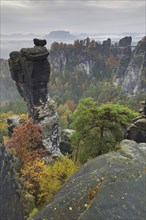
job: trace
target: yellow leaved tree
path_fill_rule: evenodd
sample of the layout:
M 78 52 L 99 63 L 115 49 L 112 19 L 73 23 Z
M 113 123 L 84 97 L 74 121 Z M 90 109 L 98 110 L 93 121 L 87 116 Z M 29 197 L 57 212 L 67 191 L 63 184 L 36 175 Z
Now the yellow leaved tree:
M 65 157 L 61 157 L 57 160 L 55 162 L 53 166 L 45 164 L 43 160 L 41 159 L 37 159 L 34 161 L 27 163 L 21 170 L 22 176 L 24 179 L 24 184 L 25 188 L 29 193 L 35 197 L 35 202 L 37 207 L 41 207 L 45 205 L 54 195 L 58 190 L 66 181 L 69 177 L 73 175 L 78 169 L 78 165 L 66 156 Z

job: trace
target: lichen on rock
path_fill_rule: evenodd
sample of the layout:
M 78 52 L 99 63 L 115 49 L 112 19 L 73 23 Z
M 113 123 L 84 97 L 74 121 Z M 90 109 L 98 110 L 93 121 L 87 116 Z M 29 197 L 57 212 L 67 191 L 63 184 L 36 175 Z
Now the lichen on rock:
M 124 220 L 145 220 L 145 173 L 146 143 L 140 144 L 130 140 L 122 140 L 119 151 L 115 152 L 111 152 L 100 156 L 89 161 L 84 165 L 81 168 L 76 174 L 69 179 L 49 203 L 42 211 L 32 218 L 34 220 L 65 220 L 63 219 L 70 220 L 103 220 L 107 219 L 111 220 L 115 220 L 119 219 Z

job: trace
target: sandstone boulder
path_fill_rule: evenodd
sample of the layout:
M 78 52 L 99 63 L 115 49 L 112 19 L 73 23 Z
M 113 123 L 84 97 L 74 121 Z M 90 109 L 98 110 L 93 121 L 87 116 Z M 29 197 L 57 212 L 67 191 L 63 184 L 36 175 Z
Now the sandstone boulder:
M 43 210 L 33 217 L 33 220 L 82 220 L 115 220 L 119 219 L 124 220 L 145 220 L 145 176 L 145 167 L 146 145 L 145 143 L 137 144 L 136 142 L 124 139 L 121 143 L 119 152 L 111 152 L 93 159 L 86 163 L 74 176 L 70 178 Z

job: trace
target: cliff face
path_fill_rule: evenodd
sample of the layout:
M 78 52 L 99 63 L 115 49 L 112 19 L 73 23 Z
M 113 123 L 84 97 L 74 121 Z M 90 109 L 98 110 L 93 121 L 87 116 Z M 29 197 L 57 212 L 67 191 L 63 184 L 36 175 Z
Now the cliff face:
M 146 48 L 146 37 L 145 37 L 140 41 L 139 41 L 134 51 L 126 57 L 123 54 L 119 63 L 119 64 L 117 72 L 117 80 L 118 84 L 121 84 L 121 88 L 122 90 L 130 95 L 134 95 L 139 93 L 142 92 L 146 92 Z M 126 48 L 123 49 L 126 50 Z
M 124 47 L 120 50 L 122 50 L 122 53 L 120 57 L 118 66 L 116 74 L 117 80 L 118 84 L 119 83 L 121 79 L 125 74 L 125 72 L 128 66 L 131 56 L 131 46 L 127 46 L 125 47 Z
M 18 186 L 16 182 L 16 176 L 15 176 L 18 164 L 18 162 L 6 148 L 1 144 L 0 145 L 0 219 L 3 220 L 22 220 L 24 219 L 24 215 L 22 206 L 20 201 L 20 197 L 18 193 Z
M 84 73 L 88 76 L 91 76 L 98 75 L 98 73 L 94 73 L 100 71 L 102 67 L 99 63 L 103 63 L 101 61 L 103 60 L 103 62 L 112 54 L 116 57 L 120 51 L 118 48 L 114 48 L 111 44 L 111 39 L 108 39 L 101 44 L 98 43 L 87 38 L 86 40 L 82 41 L 77 41 L 72 45 L 65 46 L 65 45 L 55 47 L 51 47 L 53 48 L 50 52 L 50 57 L 49 57 L 52 70 L 54 72 L 59 74 L 60 73 L 65 69 L 72 72 L 77 71 Z
M 58 85 L 60 83 L 62 87 L 66 84 L 71 84 L 71 82 L 76 82 L 74 78 L 82 79 L 80 83 L 77 79 L 77 84 L 84 83 L 87 87 L 91 82 L 100 81 L 112 81 L 116 84 L 120 85 L 123 91 L 130 95 L 135 95 L 142 92 L 146 92 L 146 82 L 145 78 L 146 68 L 146 57 L 145 53 L 146 47 L 146 37 L 139 41 L 136 47 L 131 46 L 132 37 L 125 37 L 119 41 L 116 45 L 111 45 L 111 40 L 109 39 L 100 44 L 87 38 L 88 39 L 80 41 L 78 40 L 73 44 L 53 43 L 51 48 L 50 53 L 49 59 L 51 67 L 51 71 L 50 84 Z M 7 62 L 8 61 L 0 59 L 0 63 L 2 67 L 1 70 L 1 88 L 2 94 L 0 98 L 3 100 L 11 98 L 11 100 L 19 97 L 19 96 L 15 88 L 14 84 L 10 78 L 10 74 Z M 51 95 L 54 95 L 54 86 L 53 89 L 49 91 Z M 87 83 L 83 82 L 83 77 Z M 61 94 L 61 91 L 58 91 L 58 93 Z M 58 80 L 56 82 L 55 76 Z M 78 85 L 81 87 L 83 85 Z
M 78 45 L 78 50 L 63 47 L 60 49 L 51 51 L 50 56 L 50 62 L 52 69 L 53 73 L 61 74 L 66 69 L 71 72 L 77 71 L 84 73 L 86 78 L 86 76 L 91 78 L 94 77 L 98 80 L 104 80 L 104 75 L 110 79 L 113 75 L 113 73 L 108 74 L 110 67 L 106 66 L 110 59 L 114 57 L 118 64 L 117 65 L 116 69 L 112 69 L 115 75 L 114 78 L 116 78 L 115 83 L 121 86 L 122 91 L 126 92 L 129 95 L 134 95 L 138 94 L 142 92 L 146 92 L 146 58 L 146 37 L 139 41 L 136 47 L 131 46 L 132 41 L 132 37 L 126 37 L 121 39 L 117 45 L 111 45 L 110 38 L 102 44 L 95 43 L 88 45 L 86 41 L 86 50 L 84 46 Z

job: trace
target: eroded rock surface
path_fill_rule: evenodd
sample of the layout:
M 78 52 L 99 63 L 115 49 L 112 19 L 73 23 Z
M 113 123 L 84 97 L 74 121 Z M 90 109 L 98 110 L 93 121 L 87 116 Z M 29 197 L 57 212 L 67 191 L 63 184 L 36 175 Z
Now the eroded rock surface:
M 145 143 L 137 144 L 136 142 L 124 139 L 121 143 L 119 152 L 112 152 L 98 157 L 88 162 L 72 177 L 68 180 L 46 207 L 33 218 L 33 220 L 82 220 L 115 220 L 119 219 L 123 220 L 144 220 L 146 212 L 145 207 L 145 171 L 146 145 Z
M 0 219 L 3 220 L 24 220 L 24 211 L 22 207 L 21 201 L 19 193 L 19 188 L 16 179 L 16 174 L 18 167 L 18 160 L 12 155 L 8 149 L 6 149 L 4 145 L 0 144 Z
M 49 53 L 46 48 L 46 40 L 34 39 L 35 46 L 32 48 L 24 48 L 19 51 L 14 51 L 10 53 L 9 65 L 12 78 L 16 83 L 17 89 L 20 95 L 23 97 L 27 104 L 29 116 L 33 118 L 34 122 L 42 125 L 42 136 L 43 144 L 49 154 L 55 157 L 62 155 L 59 149 L 60 137 L 61 139 L 60 133 L 60 129 L 58 117 L 56 110 L 55 104 L 50 98 L 48 94 L 48 90 L 47 85 L 49 81 L 50 73 L 50 65 L 48 61 L 48 57 Z
M 117 75 L 117 79 L 116 80 L 121 86 L 122 91 L 123 91 L 127 93 L 132 96 L 137 94 L 140 92 L 146 92 L 145 74 L 146 72 L 146 36 L 140 41 L 139 41 L 136 47 L 130 55 L 130 48 L 128 53 L 125 53 L 129 46 L 125 47 L 123 47 L 123 53 L 121 56 L 118 67 L 116 75 Z
M 126 46 L 120 49 L 122 50 L 121 56 L 119 60 L 119 62 L 116 74 L 117 80 L 117 81 L 122 79 L 124 75 L 130 61 L 131 55 L 131 48 L 130 46 Z
M 61 139 L 61 133 L 60 128 L 58 115 L 56 111 L 56 105 L 54 100 L 48 97 L 48 98 L 45 104 L 38 107 L 35 107 L 35 111 L 37 116 L 37 121 L 41 126 L 42 130 L 42 138 L 43 144 L 50 155 L 52 155 L 52 157 L 56 157 L 61 156 L 61 153 L 59 147 Z
M 119 46 L 122 47 L 126 47 L 131 45 L 132 41 L 132 37 L 131 36 L 129 37 L 127 36 L 119 40 Z
M 49 53 L 46 48 L 47 47 L 40 46 L 36 46 L 33 48 L 24 48 L 19 51 L 21 52 L 15 51 L 11 52 L 9 62 L 10 70 L 12 78 L 16 83 L 17 88 L 19 93 L 24 99 L 27 103 L 29 115 L 32 117 L 36 116 L 35 115 L 34 108 L 35 105 L 39 105 L 44 104 L 47 100 L 48 91 L 47 88 L 47 83 L 49 82 L 50 70 L 50 65 L 47 59 Z
M 142 143 L 142 142 L 146 143 L 146 101 L 143 101 L 142 103 L 141 101 L 142 107 L 139 111 L 141 114 L 142 115 L 134 119 L 133 120 L 133 121 L 127 128 L 125 136 L 128 139 L 133 140 L 137 142 L 138 143 Z
M 72 154 L 74 147 L 72 143 L 71 142 L 71 136 L 74 132 L 74 130 L 70 129 L 64 129 L 66 130 L 62 130 L 61 134 L 61 138 L 60 147 L 59 145 L 60 150 L 63 155 L 68 154 Z

